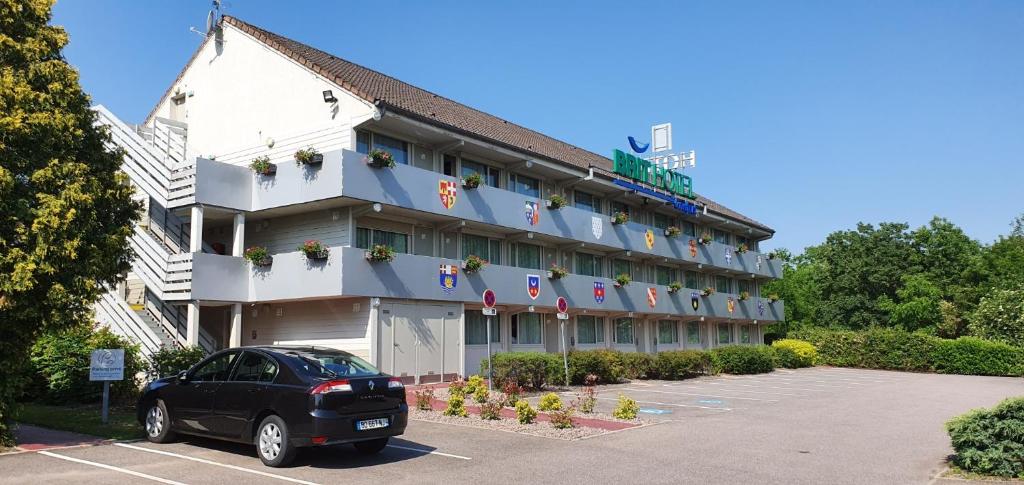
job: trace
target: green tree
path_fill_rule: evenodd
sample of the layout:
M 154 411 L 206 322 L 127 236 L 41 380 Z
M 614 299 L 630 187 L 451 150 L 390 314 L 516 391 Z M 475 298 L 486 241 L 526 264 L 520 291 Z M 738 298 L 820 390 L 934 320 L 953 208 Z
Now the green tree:
M 140 206 L 131 199 L 132 190 L 120 169 L 121 155 L 104 149 L 110 135 L 94 127 L 95 115 L 89 108 L 90 100 L 80 87 L 77 73 L 60 54 L 69 39 L 62 28 L 50 26 L 52 0 L 0 0 L 0 369 L 0 441 L 7 445 L 12 440 L 5 424 L 10 418 L 11 408 L 24 383 L 29 348 L 44 329 L 57 331 L 89 318 L 90 305 L 100 295 L 103 283 L 111 283 L 129 267 L 130 255 L 126 244 Z
M 820 288 L 816 279 L 820 271 L 815 260 L 816 248 L 807 248 L 805 253 L 798 256 L 792 256 L 790 252 L 783 248 L 776 251 L 783 263 L 783 278 L 766 282 L 761 290 L 761 295 L 766 296 L 774 294 L 785 302 L 785 318 L 782 329 L 774 329 L 781 334 L 806 326 L 814 325 L 814 316 L 817 311 L 817 306 L 821 300 Z
M 1024 287 L 1016 289 L 995 289 L 988 295 L 982 298 L 976 309 L 970 316 L 969 328 L 972 334 L 978 337 L 1006 342 L 1012 345 L 1024 346 Z
M 880 309 L 888 313 L 889 325 L 901 327 L 909 332 L 921 329 L 936 329 L 943 321 L 944 316 L 942 310 L 942 293 L 938 286 L 929 280 L 925 274 L 912 274 L 902 277 L 902 287 L 896 290 L 898 299 L 894 300 L 885 295 L 880 297 L 878 303 Z

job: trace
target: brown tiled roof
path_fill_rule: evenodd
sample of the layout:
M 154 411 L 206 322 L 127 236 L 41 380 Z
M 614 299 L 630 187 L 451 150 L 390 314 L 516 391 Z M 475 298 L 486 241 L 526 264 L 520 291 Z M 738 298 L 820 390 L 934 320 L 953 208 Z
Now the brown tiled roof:
M 471 136 L 543 158 L 585 169 L 594 166 L 610 170 L 613 162 L 608 158 L 475 109 L 317 49 L 257 27 L 233 17 L 223 16 L 223 21 L 238 28 L 262 42 L 367 101 L 380 105 L 387 109 Z M 704 197 L 698 197 L 698 202 L 708 206 L 709 211 L 773 232 L 770 228 Z

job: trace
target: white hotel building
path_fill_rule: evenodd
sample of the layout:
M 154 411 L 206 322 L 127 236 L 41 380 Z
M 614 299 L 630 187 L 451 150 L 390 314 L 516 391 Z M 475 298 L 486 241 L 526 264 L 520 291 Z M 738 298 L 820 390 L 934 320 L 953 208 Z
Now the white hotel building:
M 482 112 L 225 15 L 201 45 L 141 126 L 127 126 L 103 108 L 96 108 L 119 146 L 126 151 L 124 167 L 148 208 L 131 241 L 137 256 L 127 280 L 97 303 L 97 319 L 140 342 L 147 353 L 165 345 L 201 345 L 208 349 L 257 344 L 314 344 L 347 350 L 368 359 L 386 372 L 425 382 L 477 372 L 486 351 L 486 326 L 480 303 L 484 288 L 496 291 L 498 315 L 492 324 L 494 351 L 610 348 L 639 352 L 761 343 L 764 325 L 782 319 L 783 303 L 760 293 L 762 282 L 781 276 L 781 264 L 757 249 L 775 231 L 701 195 L 689 200 L 613 173 L 613 160 Z M 566 338 L 561 339 L 554 308 L 558 295 L 570 302 Z M 390 262 L 369 262 L 366 250 L 376 244 L 391 246 L 398 255 Z M 367 152 L 384 149 L 398 162 L 392 169 L 366 164 Z M 318 240 L 330 250 L 324 259 L 308 258 L 297 248 L 308 240 Z M 254 265 L 242 256 L 252 247 L 266 248 L 273 260 L 269 265 Z M 310 146 L 322 153 L 322 163 L 297 164 L 295 153 Z M 471 254 L 490 261 L 483 270 L 470 275 L 460 266 Z M 260 176 L 249 167 L 254 159 L 266 156 L 277 172 Z M 479 188 L 464 188 L 461 179 L 473 173 L 483 176 Z M 558 194 L 568 202 L 564 208 L 549 208 L 547 202 Z M 547 273 L 552 264 L 569 270 L 561 279 Z M 612 223 L 616 212 L 628 212 L 628 223 Z M 632 283 L 615 286 L 619 274 L 630 275 Z M 679 235 L 665 235 L 668 227 L 679 228 Z M 680 211 L 689 202 L 697 211 Z M 669 291 L 674 281 L 683 289 Z

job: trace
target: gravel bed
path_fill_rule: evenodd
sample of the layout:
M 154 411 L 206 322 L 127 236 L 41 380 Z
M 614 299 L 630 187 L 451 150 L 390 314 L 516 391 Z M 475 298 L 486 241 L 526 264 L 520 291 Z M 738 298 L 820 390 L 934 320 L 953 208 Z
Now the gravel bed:
M 446 424 L 451 424 L 507 431 L 564 440 L 575 440 L 587 437 L 608 433 L 609 431 L 596 428 L 582 427 L 563 429 L 554 428 L 549 422 L 537 422 L 526 425 L 520 424 L 516 419 L 504 418 L 497 420 L 482 420 L 479 415 L 470 415 L 466 417 L 445 416 L 439 411 L 427 411 L 411 408 L 409 412 L 411 419 L 417 419 Z

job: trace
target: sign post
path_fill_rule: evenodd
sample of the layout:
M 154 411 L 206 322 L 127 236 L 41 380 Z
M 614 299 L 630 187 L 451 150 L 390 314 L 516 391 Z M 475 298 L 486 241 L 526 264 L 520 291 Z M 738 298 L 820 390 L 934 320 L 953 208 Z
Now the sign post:
M 488 389 L 493 391 L 493 361 L 491 344 L 492 340 L 492 318 L 496 313 L 495 305 L 496 303 L 496 295 L 494 291 L 488 288 L 483 291 L 482 298 L 484 307 L 482 313 L 487 316 L 486 321 L 486 331 L 488 363 Z
M 565 385 L 569 387 L 570 383 L 567 356 L 567 342 L 565 328 L 565 323 L 568 318 L 568 304 L 566 298 L 559 296 L 556 301 L 557 317 L 560 324 L 560 330 L 563 358 L 563 362 L 565 378 Z
M 101 416 L 103 424 L 107 424 L 109 415 L 109 392 L 110 382 L 123 380 L 124 376 L 124 349 L 98 349 L 92 351 L 90 362 L 90 381 L 102 381 L 103 385 L 102 412 Z

